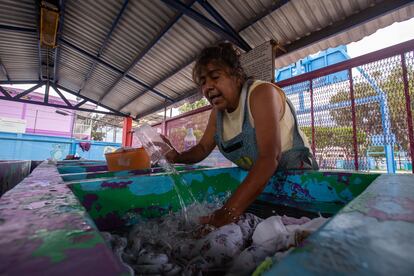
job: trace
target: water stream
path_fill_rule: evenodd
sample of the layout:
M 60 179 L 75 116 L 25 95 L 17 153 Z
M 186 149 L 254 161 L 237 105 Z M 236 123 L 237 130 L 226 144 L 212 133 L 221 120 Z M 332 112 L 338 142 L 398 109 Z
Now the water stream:
M 150 156 L 152 164 L 157 164 L 162 167 L 167 175 L 171 178 L 182 212 L 181 212 L 187 225 L 190 223 L 187 209 L 186 205 L 198 203 L 194 195 L 191 190 L 191 188 L 186 182 L 180 175 L 174 167 L 174 165 L 170 163 L 166 160 L 165 155 L 172 149 L 169 145 L 165 143 L 157 132 L 148 125 L 144 125 L 135 130 L 142 145 Z M 185 202 L 184 199 L 186 195 L 190 200 L 190 202 Z

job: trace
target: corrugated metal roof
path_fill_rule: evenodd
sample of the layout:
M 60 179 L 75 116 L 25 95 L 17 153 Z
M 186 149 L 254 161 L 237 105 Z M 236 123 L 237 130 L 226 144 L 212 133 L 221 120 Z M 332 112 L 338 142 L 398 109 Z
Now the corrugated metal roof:
M 142 79 L 145 83 L 152 84 L 158 83 L 161 78 L 167 76 L 178 67 L 189 62 L 187 61 L 194 59 L 199 51 L 204 47 L 213 43 L 219 39 L 217 35 L 205 29 L 190 18 L 182 17 L 160 40 L 135 67 L 132 71 L 131 74 Z
M 252 48 L 272 39 L 288 49 L 288 53 L 276 59 L 276 66 L 284 66 L 315 52 L 359 40 L 381 28 L 414 17 L 414 1 L 342 0 L 325 1 L 321 0 L 234 0 L 184 1 L 164 0 L 160 1 L 126 0 L 102 1 L 84 0 L 80 1 L 65 1 L 58 58 L 55 62 L 55 49 L 40 51 L 42 76 L 54 80 L 53 70 L 57 68 L 57 84 L 121 112 L 137 116 L 161 109 L 167 104 L 184 98 L 197 92 L 197 88 L 191 79 L 191 72 L 196 55 L 202 48 L 220 41 L 234 39 L 217 28 L 220 20 L 205 9 L 210 5 L 245 42 Z M 5 70 L 0 68 L 0 81 L 7 81 L 7 74 L 12 81 L 22 80 L 33 81 L 39 80 L 39 53 L 37 27 L 38 13 L 35 0 L 0 0 L 0 59 Z M 173 8 L 186 3 L 196 14 L 182 14 L 187 11 Z M 356 19 L 359 23 L 354 26 L 343 24 Z M 201 23 L 210 21 L 208 28 Z
M 106 61 L 111 63 L 117 67 L 125 69 L 132 63 L 135 58 L 158 33 L 170 18 L 174 16 L 174 12 L 158 1 L 130 1 L 126 10 L 121 19 L 117 28 L 116 28 L 112 37 L 104 51 L 103 58 Z
M 1 24 L 12 26 L 21 27 L 31 27 L 36 24 L 37 14 L 35 7 L 35 0 L 30 1 L 26 0 L 23 1 L 7 0 L 0 1 Z
M 98 50 L 111 26 L 112 22 L 121 6 L 122 2 L 120 0 L 114 1 L 66 1 L 64 17 L 64 21 L 62 33 L 62 37 L 66 40 L 73 43 L 79 47 L 93 54 L 97 54 Z
M 92 64 L 92 60 L 87 58 L 83 55 L 72 49 L 64 45 L 60 46 L 60 51 L 59 68 L 57 73 L 58 79 L 58 83 L 63 86 L 73 91 L 78 92 L 83 80 Z
M 11 80 L 38 80 L 39 76 L 39 62 L 37 46 L 37 35 L 30 33 L 12 33 L 8 31 L 0 30 L 0 58 L 9 75 Z

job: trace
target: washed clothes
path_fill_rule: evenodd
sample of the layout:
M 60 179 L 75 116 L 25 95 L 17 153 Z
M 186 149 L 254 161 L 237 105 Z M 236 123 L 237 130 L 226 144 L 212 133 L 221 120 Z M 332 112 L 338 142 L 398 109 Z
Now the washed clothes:
M 133 228 L 126 237 L 122 237 L 103 232 L 102 235 L 112 248 L 115 254 L 133 274 L 140 275 L 152 275 L 156 274 L 167 275 L 201 275 L 206 272 L 241 276 L 242 275 L 250 275 L 259 264 L 267 257 L 271 257 L 280 252 L 283 256 L 293 247 L 297 246 L 309 235 L 325 223 L 327 219 L 320 217 L 312 220 L 304 217 L 299 219 L 283 216 L 273 216 L 264 220 L 250 213 L 244 213 L 237 222 L 225 225 L 200 238 L 195 238 L 189 233 L 180 234 L 181 231 L 174 231 L 174 240 L 166 240 L 160 234 L 167 229 L 160 227 L 157 231 L 151 226 L 151 239 L 146 231 L 142 232 L 143 227 Z

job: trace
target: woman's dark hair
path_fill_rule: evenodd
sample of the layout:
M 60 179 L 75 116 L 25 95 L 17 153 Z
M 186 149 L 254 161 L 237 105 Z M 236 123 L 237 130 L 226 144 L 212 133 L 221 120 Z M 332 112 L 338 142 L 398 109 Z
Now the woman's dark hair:
M 209 63 L 213 62 L 220 66 L 229 68 L 230 75 L 235 76 L 239 78 L 243 81 L 246 79 L 246 75 L 241 65 L 240 60 L 240 54 L 238 50 L 230 43 L 221 43 L 214 46 L 208 47 L 203 49 L 197 59 L 192 73 L 193 81 L 198 84 L 201 72 Z

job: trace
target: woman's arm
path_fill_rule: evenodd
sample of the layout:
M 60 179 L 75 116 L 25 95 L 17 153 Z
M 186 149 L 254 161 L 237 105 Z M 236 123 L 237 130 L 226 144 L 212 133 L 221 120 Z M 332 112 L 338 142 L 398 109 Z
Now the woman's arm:
M 191 164 L 199 162 L 206 158 L 209 155 L 216 145 L 214 137 L 216 130 L 216 110 L 213 108 L 210 114 L 209 120 L 205 131 L 199 143 L 190 149 L 186 151 L 179 153 L 174 149 L 173 151 L 169 152 L 166 156 L 167 160 L 173 163 L 180 163 Z
M 258 158 L 256 162 L 241 185 L 236 190 L 221 209 L 215 212 L 208 222 L 203 218 L 201 222 L 208 223 L 216 226 L 220 226 L 231 222 L 237 217 L 242 214 L 245 210 L 256 198 L 262 191 L 270 178 L 276 171 L 281 152 L 281 138 L 279 122 L 282 114 L 282 99 L 276 88 L 269 84 L 261 84 L 250 93 L 254 93 L 250 97 L 250 108 L 255 124 L 255 128 L 258 150 Z

